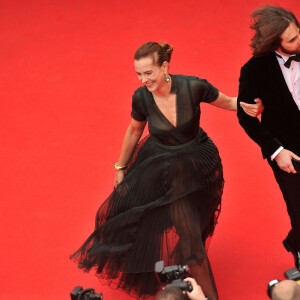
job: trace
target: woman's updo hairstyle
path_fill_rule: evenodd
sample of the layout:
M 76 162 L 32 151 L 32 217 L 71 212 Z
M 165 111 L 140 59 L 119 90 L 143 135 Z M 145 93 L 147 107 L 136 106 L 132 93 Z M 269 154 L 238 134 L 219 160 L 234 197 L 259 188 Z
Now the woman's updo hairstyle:
M 137 50 L 134 56 L 135 61 L 136 60 L 140 60 L 139 59 L 151 56 L 153 57 L 153 61 L 154 63 L 159 65 L 160 66 L 162 65 L 164 61 L 170 62 L 171 58 L 171 55 L 173 51 L 173 47 L 165 43 L 161 43 L 159 44 L 155 42 L 149 42 L 140 46 Z

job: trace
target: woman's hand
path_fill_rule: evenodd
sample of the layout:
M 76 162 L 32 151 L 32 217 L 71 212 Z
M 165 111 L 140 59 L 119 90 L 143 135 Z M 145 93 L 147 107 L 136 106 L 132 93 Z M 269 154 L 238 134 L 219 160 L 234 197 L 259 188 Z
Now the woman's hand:
M 245 113 L 252 117 L 256 117 L 262 113 L 264 109 L 264 107 L 262 103 L 262 100 L 258 98 L 257 98 L 253 101 L 257 104 L 251 104 L 243 102 L 240 102 L 240 104 Z
M 119 184 L 124 178 L 124 170 L 118 170 L 120 171 L 116 171 L 115 179 L 114 180 L 114 187 L 116 188 Z
M 130 124 L 127 129 L 123 142 L 120 156 L 118 162 L 121 166 L 126 166 L 126 164 L 129 160 L 141 136 L 146 125 L 146 121 L 139 122 L 134 119 L 132 119 Z M 116 173 L 114 181 L 114 187 L 118 187 L 117 186 L 124 178 L 124 170 L 117 170 Z

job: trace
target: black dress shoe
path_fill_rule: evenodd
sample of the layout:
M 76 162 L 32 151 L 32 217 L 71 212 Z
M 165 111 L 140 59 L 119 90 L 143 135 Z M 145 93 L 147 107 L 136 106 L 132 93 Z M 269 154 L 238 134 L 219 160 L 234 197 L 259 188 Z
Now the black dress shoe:
M 296 268 L 300 270 L 300 252 L 296 251 L 290 244 L 287 239 L 286 239 L 282 241 L 283 245 L 288 252 L 291 252 L 292 256 L 293 255 Z

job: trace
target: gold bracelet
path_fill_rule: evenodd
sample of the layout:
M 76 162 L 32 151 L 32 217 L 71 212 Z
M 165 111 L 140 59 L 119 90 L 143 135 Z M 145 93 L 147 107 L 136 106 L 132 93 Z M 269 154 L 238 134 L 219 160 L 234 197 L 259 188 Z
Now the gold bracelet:
M 115 162 L 113 166 L 115 170 L 120 171 L 118 170 L 123 170 L 127 168 L 127 166 L 119 166 L 119 164 L 117 161 L 116 164 Z

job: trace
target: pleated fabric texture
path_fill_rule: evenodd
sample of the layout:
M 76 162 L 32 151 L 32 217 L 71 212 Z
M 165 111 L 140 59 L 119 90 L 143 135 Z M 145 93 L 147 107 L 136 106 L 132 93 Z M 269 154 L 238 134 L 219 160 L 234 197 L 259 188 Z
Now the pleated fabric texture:
M 154 271 L 154 263 L 160 260 L 164 260 L 166 265 L 189 265 L 192 271 L 192 275 L 201 284 L 207 294 L 217 300 L 217 294 L 213 276 L 209 264 L 205 248 L 205 243 L 213 234 L 220 211 L 224 181 L 221 161 L 217 148 L 201 128 L 194 143 L 181 149 L 165 149 L 154 143 L 151 137 L 147 136 L 138 144 L 130 162 L 125 178 L 111 194 L 99 209 L 97 213 L 94 231 L 79 250 L 72 255 L 72 259 L 77 260 L 79 268 L 89 272 L 93 267 L 98 276 L 113 287 L 122 289 L 137 298 L 143 298 L 156 293 L 160 289 L 160 284 L 156 278 Z

